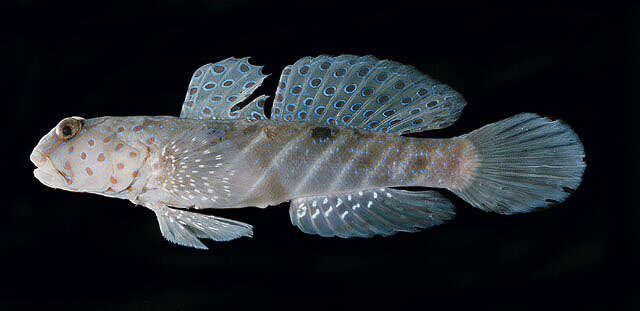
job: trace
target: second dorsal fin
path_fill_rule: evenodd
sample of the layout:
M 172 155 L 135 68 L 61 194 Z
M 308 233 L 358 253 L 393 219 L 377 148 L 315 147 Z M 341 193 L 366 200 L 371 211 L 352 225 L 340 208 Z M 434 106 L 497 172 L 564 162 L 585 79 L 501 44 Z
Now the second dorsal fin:
M 341 55 L 334 57 L 322 55 L 315 58 L 307 57 L 301 59 L 283 70 L 275 97 L 271 116 L 274 120 L 311 122 L 320 125 L 343 126 L 399 134 L 416 132 L 447 127 L 456 121 L 466 103 L 458 92 L 411 67 L 390 60 L 379 60 L 372 56 Z

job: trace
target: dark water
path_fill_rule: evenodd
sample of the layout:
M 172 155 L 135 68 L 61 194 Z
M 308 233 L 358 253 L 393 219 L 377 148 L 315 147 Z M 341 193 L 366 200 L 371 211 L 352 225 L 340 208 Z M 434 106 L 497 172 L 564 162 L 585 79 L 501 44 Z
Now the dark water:
M 539 8 L 501 6 L 445 8 L 385 3 L 311 2 L 307 4 L 268 4 L 258 1 L 161 1 L 155 4 L 130 2 L 66 5 L 34 0 L 9 3 L 8 19 L 3 19 L 3 46 L 8 53 L 2 68 L 3 106 L 8 109 L 2 130 L 4 179 L 0 252 L 2 263 L 0 310 L 60 307 L 83 310 L 173 310 L 282 307 L 343 309 L 394 306 L 393 310 L 459 309 L 528 310 L 553 309 L 639 309 L 640 291 L 632 275 L 637 272 L 640 212 L 633 198 L 637 184 L 637 133 L 640 32 L 637 7 L 575 6 Z M 258 92 L 273 95 L 281 68 L 303 56 L 323 54 L 369 54 L 411 64 L 461 92 L 469 103 L 460 120 L 451 128 L 426 134 L 442 137 L 455 136 L 519 112 L 536 112 L 557 117 L 571 125 L 584 142 L 588 165 L 582 185 L 568 201 L 547 211 L 523 215 L 504 216 L 479 212 L 449 193 L 445 194 L 458 206 L 458 217 L 449 223 L 420 233 L 369 239 L 327 239 L 303 234 L 290 224 L 287 207 L 214 211 L 218 215 L 255 225 L 255 238 L 222 243 L 207 242 L 210 252 L 178 247 L 162 239 L 153 212 L 125 201 L 49 189 L 34 180 L 28 154 L 39 138 L 65 116 L 78 115 L 86 118 L 107 115 L 177 115 L 191 74 L 200 65 L 231 56 L 253 56 L 253 63 L 266 65 L 265 71 L 274 74 Z

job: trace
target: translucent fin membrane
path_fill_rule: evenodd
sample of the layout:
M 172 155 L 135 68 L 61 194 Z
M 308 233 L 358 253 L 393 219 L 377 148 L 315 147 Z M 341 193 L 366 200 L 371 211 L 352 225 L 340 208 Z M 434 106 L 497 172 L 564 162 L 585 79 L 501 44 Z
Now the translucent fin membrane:
M 322 55 L 315 58 L 306 57 L 285 68 L 281 76 L 275 98 L 271 117 L 275 120 L 311 122 L 323 126 L 343 126 L 398 134 L 422 131 L 447 127 L 456 121 L 466 103 L 460 94 L 410 66 L 387 60 L 379 60 L 372 56 L 341 55 L 334 57 Z
M 335 236 L 346 238 L 353 237 L 370 237 L 376 235 L 388 236 L 400 231 L 413 232 L 440 224 L 453 217 L 455 213 L 452 204 L 445 198 L 435 191 L 424 191 L 416 192 L 394 189 L 382 189 L 362 191 L 349 194 L 306 197 L 293 200 L 290 207 L 290 215 L 292 223 L 306 233 L 328 237 Z
M 199 127 L 184 130 L 165 145 L 161 153 L 161 158 L 166 167 L 164 172 L 166 177 L 161 187 L 173 195 L 175 200 L 180 201 L 183 205 L 198 208 L 208 208 L 225 206 L 232 194 L 244 190 L 244 183 L 235 184 L 230 181 L 245 178 L 242 172 L 237 172 L 229 163 L 237 151 L 236 145 L 230 140 L 224 138 L 228 131 L 222 127 L 215 126 L 210 128 L 203 124 Z
M 539 207 L 545 207 L 564 200 L 579 186 L 585 167 L 583 147 L 577 136 L 570 127 L 559 121 L 555 121 L 530 113 L 523 113 L 501 121 L 487 125 L 461 137 L 466 137 L 475 146 L 477 166 L 469 185 L 462 189 L 451 190 L 474 206 L 484 210 L 507 214 L 527 212 Z
M 256 107 L 250 104 L 245 107 L 251 110 L 244 114 L 240 111 L 233 110 L 232 107 L 242 102 L 256 90 L 267 76 L 261 73 L 262 67 L 249 64 L 249 57 L 238 59 L 232 57 L 216 63 L 204 65 L 195 71 L 190 82 L 180 116 L 182 118 L 205 119 L 235 119 L 243 117 L 257 119 L 264 116 L 263 107 Z M 259 102 L 255 100 L 253 104 Z
M 179 210 L 166 207 L 152 208 L 156 214 L 162 234 L 168 241 L 181 245 L 201 249 L 208 249 L 198 238 L 204 238 L 211 239 L 215 241 L 226 241 L 238 238 L 243 236 L 252 237 L 252 226 L 248 224 L 218 217 Z

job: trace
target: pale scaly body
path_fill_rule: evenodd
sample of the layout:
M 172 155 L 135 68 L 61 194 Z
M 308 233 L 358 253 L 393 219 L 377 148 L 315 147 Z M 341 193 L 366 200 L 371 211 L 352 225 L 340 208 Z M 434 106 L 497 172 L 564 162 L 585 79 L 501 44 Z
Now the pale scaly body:
M 322 127 L 300 122 L 288 123 L 265 120 L 255 121 L 207 121 L 169 117 L 141 117 L 107 117 L 85 120 L 84 134 L 79 140 L 59 145 L 47 152 L 47 156 L 63 154 L 53 166 L 65 168 L 61 172 L 69 190 L 97 193 L 108 196 L 127 199 L 143 205 L 159 201 L 166 205 L 183 208 L 234 208 L 250 206 L 264 207 L 301 197 L 348 193 L 394 186 L 416 186 L 446 188 L 457 188 L 469 178 L 474 166 L 474 153 L 465 139 L 421 139 L 328 126 Z M 209 146 L 201 151 L 209 157 L 194 158 L 197 167 L 184 171 L 181 184 L 171 178 L 171 172 L 179 170 L 179 166 L 174 169 L 170 159 L 163 156 L 163 152 L 178 134 L 197 130 L 202 127 L 207 127 Z M 205 196 L 205 200 L 193 199 Z
M 531 114 L 523 114 L 453 139 L 426 139 L 406 137 L 397 134 L 447 126 L 456 120 L 465 102 L 457 93 L 415 73 L 415 69 L 395 70 L 399 64 L 366 57 L 345 57 L 329 58 L 322 56 L 315 59 L 305 58 L 284 70 L 270 120 L 262 112 L 265 97 L 259 97 L 241 110 L 231 109 L 256 89 L 264 77 L 244 60 L 233 59 L 202 67 L 195 73 L 180 117 L 104 117 L 92 119 L 72 118 L 64 120 L 40 141 L 30 157 L 36 165 L 35 176 L 46 185 L 72 191 L 89 192 L 128 200 L 151 209 L 156 213 L 163 235 L 172 242 L 199 248 L 206 248 L 197 238 L 227 240 L 252 234 L 251 225 L 178 209 L 264 207 L 291 200 L 291 222 L 307 233 L 339 237 L 387 235 L 400 231 L 414 231 L 441 223 L 455 215 L 451 203 L 435 191 L 407 191 L 390 188 L 411 186 L 449 189 L 479 208 L 504 213 L 524 212 L 565 198 L 567 189 L 576 189 L 584 169 L 582 146 L 574 133 L 564 124 Z M 225 87 L 232 89 L 220 95 L 206 92 Z M 370 83 L 380 83 L 381 88 L 367 87 Z M 366 81 L 359 89 L 354 81 Z M 377 92 L 375 100 L 366 99 Z M 325 70 L 324 76 L 312 75 Z

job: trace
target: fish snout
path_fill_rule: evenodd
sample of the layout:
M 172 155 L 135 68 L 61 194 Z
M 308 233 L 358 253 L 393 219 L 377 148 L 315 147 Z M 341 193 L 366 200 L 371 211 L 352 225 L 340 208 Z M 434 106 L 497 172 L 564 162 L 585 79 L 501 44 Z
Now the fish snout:
M 47 158 L 43 153 L 36 149 L 34 149 L 30 155 L 30 159 L 33 164 L 38 168 L 44 166 L 47 162 Z
M 55 168 L 51 160 L 43 153 L 36 148 L 31 152 L 30 159 L 36 167 L 33 172 L 34 176 L 42 183 L 47 186 L 53 188 L 60 188 L 62 189 L 65 184 L 65 179 L 61 173 L 57 170 Z

